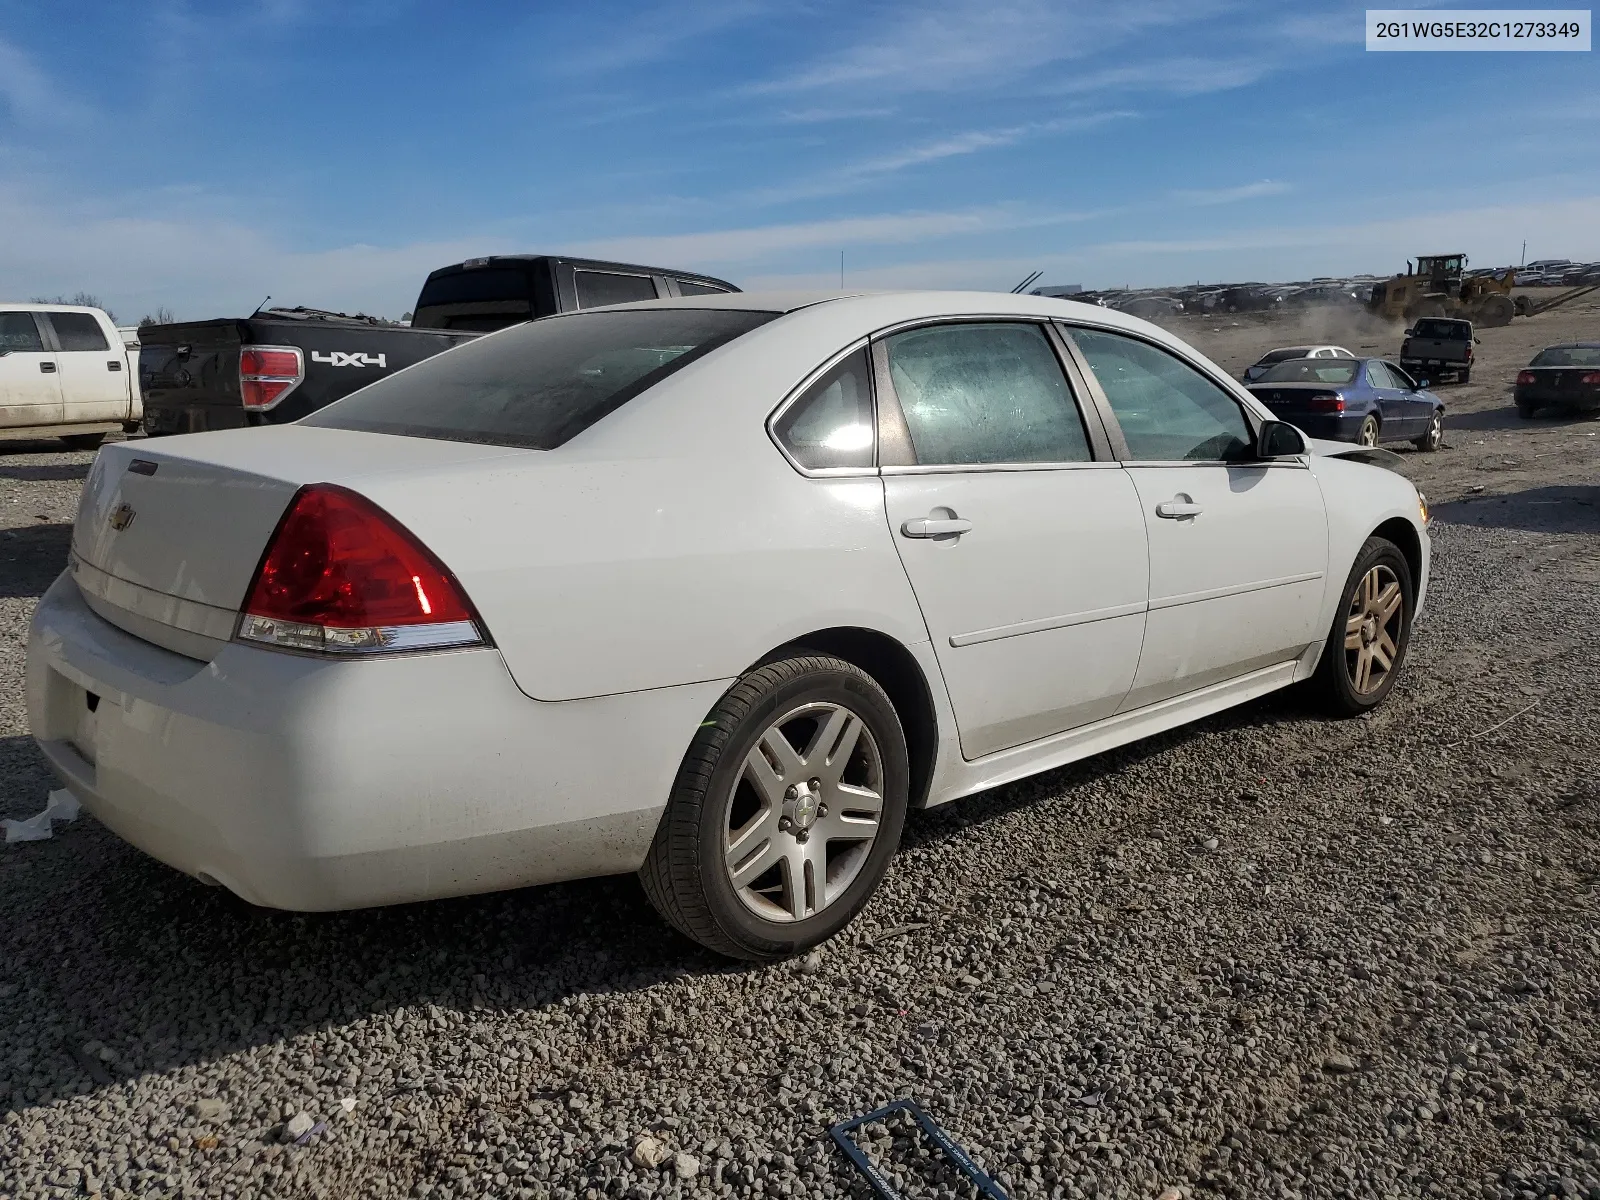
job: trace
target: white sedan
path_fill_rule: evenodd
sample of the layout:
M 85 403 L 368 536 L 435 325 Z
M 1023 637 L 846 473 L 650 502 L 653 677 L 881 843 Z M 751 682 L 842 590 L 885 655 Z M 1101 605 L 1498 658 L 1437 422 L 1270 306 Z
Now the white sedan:
M 744 294 L 668 300 L 560 315 L 497 332 L 386 378 L 295 424 L 109 445 L 86 482 L 68 568 L 39 603 L 29 643 L 28 706 L 35 738 L 62 782 L 111 829 L 161 860 L 261 905 L 310 911 L 395 903 L 633 870 L 668 921 L 717 951 L 758 960 L 821 942 L 852 919 L 887 872 L 908 807 L 942 804 L 1172 727 L 1304 680 L 1339 714 L 1370 710 L 1393 686 L 1428 579 L 1429 541 L 1420 494 L 1396 473 L 1311 448 L 1208 360 L 1155 326 L 1102 308 L 1039 297 L 973 292 L 803 296 Z

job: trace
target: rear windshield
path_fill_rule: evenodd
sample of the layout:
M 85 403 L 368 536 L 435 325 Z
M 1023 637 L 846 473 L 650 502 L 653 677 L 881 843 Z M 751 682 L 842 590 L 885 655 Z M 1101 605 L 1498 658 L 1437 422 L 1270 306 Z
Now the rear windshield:
M 570 314 L 526 323 L 440 354 L 361 389 L 300 421 L 306 425 L 539 449 L 554 449 L 688 363 L 776 317 L 774 312 L 665 308 Z
M 418 298 L 416 308 L 423 308 L 452 304 L 529 299 L 532 293 L 528 275 L 523 270 L 515 268 L 480 268 L 433 277 L 426 281 Z
M 1540 352 L 1529 364 L 1533 367 L 1600 367 L 1600 346 L 1550 347 Z
M 1416 323 L 1413 336 L 1421 338 L 1449 340 L 1465 340 L 1469 335 L 1467 325 L 1459 322 L 1423 319 Z
M 1295 360 L 1283 362 L 1266 371 L 1256 382 L 1261 383 L 1300 383 L 1349 384 L 1355 379 L 1356 363 L 1354 359 L 1317 359 L 1301 358 Z
M 1286 360 L 1302 358 L 1307 355 L 1309 349 L 1302 347 L 1276 349 L 1270 351 L 1259 359 L 1257 365 L 1272 364 L 1282 362 Z

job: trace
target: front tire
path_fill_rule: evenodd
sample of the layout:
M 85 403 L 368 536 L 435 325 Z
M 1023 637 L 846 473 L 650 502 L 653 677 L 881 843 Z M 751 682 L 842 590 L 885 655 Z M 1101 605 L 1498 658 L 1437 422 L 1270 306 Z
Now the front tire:
M 1358 432 L 1357 442 L 1359 445 L 1372 447 L 1378 444 L 1380 425 L 1377 417 L 1369 414 L 1362 422 Z
M 1418 450 L 1424 452 L 1436 452 L 1442 444 L 1442 413 L 1435 411 L 1431 419 L 1427 432 L 1413 443 Z
M 1409 642 L 1415 591 L 1410 566 L 1397 546 L 1386 539 L 1374 536 L 1366 541 L 1350 572 L 1335 619 L 1311 685 L 1326 708 L 1335 716 L 1355 716 L 1372 710 L 1387 697 L 1401 668 Z
M 828 939 L 849 923 L 882 881 L 900 838 L 909 798 L 909 764 L 904 733 L 894 707 L 877 682 L 856 666 L 836 658 L 799 652 L 750 671 L 721 698 L 691 742 L 640 876 L 646 894 L 661 915 L 684 934 L 719 953 L 752 961 L 769 961 L 792 955 Z

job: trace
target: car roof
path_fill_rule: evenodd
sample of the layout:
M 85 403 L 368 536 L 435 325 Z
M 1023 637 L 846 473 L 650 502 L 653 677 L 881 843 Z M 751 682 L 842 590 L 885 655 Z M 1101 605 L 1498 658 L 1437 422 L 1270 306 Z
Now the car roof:
M 545 261 L 558 262 L 581 268 L 597 268 L 632 273 L 643 272 L 677 278 L 702 281 L 732 288 L 737 286 L 726 280 L 697 272 L 678 269 L 666 269 L 643 264 L 591 259 L 579 256 L 554 254 L 504 254 L 464 260 L 437 268 L 429 273 L 427 279 L 491 267 L 497 264 L 522 265 Z
M 38 302 L 10 302 L 0 301 L 0 308 L 9 311 L 33 311 L 99 313 L 105 311 L 91 306 L 62 303 Z
M 1556 343 L 1545 346 L 1542 350 L 1576 348 L 1600 349 L 1600 341 L 1570 341 L 1572 342 Z

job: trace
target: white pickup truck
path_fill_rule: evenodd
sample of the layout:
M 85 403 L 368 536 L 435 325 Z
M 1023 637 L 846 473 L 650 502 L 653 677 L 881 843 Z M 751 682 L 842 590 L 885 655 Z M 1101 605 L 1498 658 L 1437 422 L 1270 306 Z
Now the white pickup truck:
M 130 352 L 125 336 L 101 309 L 70 305 L 0 302 L 0 438 L 58 437 L 73 449 L 94 449 L 110 431 L 135 432 L 142 416 L 136 339 Z

